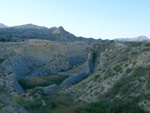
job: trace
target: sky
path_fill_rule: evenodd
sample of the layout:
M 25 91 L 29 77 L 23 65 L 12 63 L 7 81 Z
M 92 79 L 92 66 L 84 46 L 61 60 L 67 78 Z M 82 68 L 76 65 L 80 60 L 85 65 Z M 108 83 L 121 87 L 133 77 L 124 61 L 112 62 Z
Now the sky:
M 144 35 L 150 38 L 150 0 L 0 0 L 0 22 L 6 25 L 11 26 L 26 24 L 30 23 L 42 26 L 45 26 L 49 28 L 55 26 L 57 27 L 62 26 L 68 31 L 73 34 L 77 36 L 81 36 L 89 38 L 90 37 L 98 39 L 98 38 L 107 39 L 122 38 L 126 38 L 135 37 L 140 35 Z

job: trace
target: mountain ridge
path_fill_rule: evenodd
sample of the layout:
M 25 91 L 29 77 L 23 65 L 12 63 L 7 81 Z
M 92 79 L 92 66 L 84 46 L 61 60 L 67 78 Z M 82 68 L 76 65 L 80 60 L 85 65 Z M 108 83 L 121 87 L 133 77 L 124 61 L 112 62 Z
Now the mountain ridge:
M 9 26 L 7 26 L 2 23 L 0 23 L 0 28 L 7 28 Z
M 96 41 L 96 39 L 90 38 L 78 37 L 71 33 L 67 31 L 61 26 L 57 28 L 57 27 L 48 28 L 46 27 L 36 25 L 32 24 L 24 24 L 26 25 L 15 26 L 1 29 L 0 32 L 0 38 L 16 39 L 20 40 L 21 39 L 44 39 L 54 41 L 64 42 L 81 41 Z
M 27 24 L 20 25 L 9 27 L 1 23 L 0 22 L 0 26 L 1 30 L 0 33 L 0 38 L 12 38 L 29 39 L 46 39 L 54 41 L 85 41 L 85 40 L 92 41 L 109 41 L 111 40 L 106 40 L 90 38 L 81 37 L 81 36 L 78 37 L 71 33 L 70 33 L 63 28 L 62 26 L 56 27 L 50 27 L 50 28 L 43 26 L 36 25 L 31 23 Z M 147 37 L 143 35 L 141 35 L 136 37 L 130 38 L 119 38 L 113 39 L 116 41 L 128 41 L 145 42 L 150 41 L 150 39 Z M 14 37 L 11 37 L 12 36 Z
M 141 42 L 150 41 L 150 39 L 147 37 L 143 35 L 141 35 L 136 37 L 130 38 L 118 38 L 114 40 L 116 41 L 134 41 Z
M 17 26 L 12 26 L 15 28 L 28 28 L 39 29 L 48 28 L 44 26 L 40 26 L 36 25 L 29 23 L 31 24 L 25 24 Z

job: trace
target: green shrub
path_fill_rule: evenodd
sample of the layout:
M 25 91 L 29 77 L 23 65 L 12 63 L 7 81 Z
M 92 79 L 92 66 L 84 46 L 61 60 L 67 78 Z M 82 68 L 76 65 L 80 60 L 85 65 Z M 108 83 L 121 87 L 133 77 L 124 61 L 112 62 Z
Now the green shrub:
M 147 80 L 146 87 L 149 91 L 150 89 L 150 77 L 149 76 L 145 79 Z
M 50 111 L 52 111 L 52 108 L 49 106 L 45 106 L 41 105 L 43 104 L 41 99 L 36 99 L 32 101 L 30 100 L 25 100 L 22 98 L 19 97 L 15 99 L 17 103 L 23 107 L 24 108 L 31 113 L 54 113 Z
M 100 75 L 101 74 L 98 73 L 94 74 L 94 78 L 98 78 Z
M 131 54 L 133 56 L 140 54 L 139 53 L 139 51 L 132 51 Z
M 28 112 L 33 113 L 147 113 L 147 112 L 140 108 L 139 108 L 137 104 L 139 100 L 139 98 L 131 97 L 128 99 L 122 99 L 116 98 L 112 100 L 104 99 L 102 98 L 96 102 L 92 102 L 87 104 L 75 104 L 71 102 L 73 101 L 67 99 L 65 96 L 65 98 L 61 96 L 62 97 L 56 97 L 58 96 L 53 97 L 47 96 L 47 98 L 42 97 L 46 103 L 46 105 L 43 105 L 41 99 L 36 99 L 32 101 L 26 100 L 22 99 L 24 98 L 19 98 L 16 100 L 18 103 L 20 105 L 25 108 Z
M 0 64 L 3 63 L 4 59 L 0 59 Z
M 0 85 L 0 93 L 4 92 L 5 86 L 4 85 Z
M 137 61 L 133 61 L 133 65 L 136 65 Z
M 140 66 L 136 68 L 135 68 L 133 72 L 130 76 L 125 76 L 123 77 L 115 83 L 113 87 L 111 88 L 109 92 L 109 96 L 112 97 L 118 94 L 128 94 L 133 85 L 132 85 L 135 80 L 136 79 L 138 79 L 136 78 L 146 74 L 147 70 L 146 68 Z
M 127 57 L 130 55 L 126 54 L 122 55 L 124 56 L 119 57 L 117 61 L 118 63 L 126 61 L 130 58 Z
M 103 99 L 98 101 L 99 102 L 94 102 L 87 104 L 83 104 L 79 106 L 71 106 L 67 108 L 66 107 L 64 111 L 64 109 L 60 109 L 59 112 L 55 112 L 58 113 L 148 113 L 142 109 L 140 109 L 135 101 L 130 99 L 125 100 L 117 98 L 111 101 Z
M 131 82 L 128 81 L 128 77 L 123 77 L 122 79 L 118 80 L 110 90 L 109 92 L 110 96 L 111 97 L 112 97 L 118 94 L 123 94 L 127 93 L 128 90 L 132 87 Z
M 0 38 L 0 42 L 6 42 L 7 40 L 8 39 L 2 38 Z
M 101 71 L 101 69 L 98 69 L 98 71 Z
M 133 77 L 136 77 L 145 75 L 146 73 L 149 69 L 147 69 L 141 66 L 139 66 L 135 68 L 133 73 L 132 74 Z
M 143 45 L 146 46 L 150 46 L 150 42 L 147 42 Z
M 127 42 L 128 44 L 129 45 L 133 47 L 138 47 L 142 45 L 144 43 L 142 42 Z
M 16 40 L 7 38 L 0 38 L 0 42 L 16 42 Z
M 121 64 L 117 64 L 116 67 L 115 65 L 113 69 L 117 72 L 121 72 L 122 70 L 121 66 L 119 65 Z
M 146 111 L 143 111 L 145 110 L 139 108 L 137 105 L 137 103 L 136 103 L 132 100 L 126 100 L 118 99 L 119 98 L 115 99 L 112 101 L 104 100 L 98 101 L 100 102 L 95 102 L 88 104 L 84 105 L 79 113 L 146 113 Z
M 131 68 L 127 68 L 126 70 L 126 74 L 128 74 L 133 70 Z
M 150 51 L 150 48 L 148 47 L 144 47 L 140 49 L 140 52 Z
M 39 99 L 33 98 L 32 102 L 31 100 L 26 100 L 22 97 L 16 97 L 15 99 L 18 104 L 24 108 L 30 113 L 58 113 L 56 112 L 61 113 L 68 113 L 63 111 L 65 111 L 70 107 L 74 106 L 72 101 L 69 99 L 67 95 L 64 95 L 62 94 L 58 96 L 59 95 L 55 96 L 57 95 L 53 96 L 51 94 L 51 96 L 44 94 L 45 95 L 41 95 L 41 99 Z M 43 100 L 45 103 L 45 105 L 43 105 Z M 57 112 L 60 111 L 62 112 Z M 75 112 L 70 112 L 73 113 Z
M 108 69 L 105 74 L 104 79 L 109 78 L 107 77 L 111 77 L 115 75 L 112 69 Z

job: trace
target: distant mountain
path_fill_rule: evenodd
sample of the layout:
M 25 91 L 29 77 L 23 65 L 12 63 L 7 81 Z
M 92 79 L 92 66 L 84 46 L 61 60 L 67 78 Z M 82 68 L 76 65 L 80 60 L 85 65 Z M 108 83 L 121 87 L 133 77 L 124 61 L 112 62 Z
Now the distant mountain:
M 147 37 L 142 35 L 134 38 L 133 39 L 133 40 L 140 41 L 150 41 L 150 39 Z
M 14 26 L 14 28 L 24 28 L 37 29 L 42 29 L 47 27 L 45 27 L 32 24 L 24 24 L 26 25 Z
M 5 25 L 1 23 L 0 23 L 0 28 L 6 28 L 9 27 Z
M 143 42 L 150 41 L 150 39 L 147 37 L 142 35 L 137 37 L 131 38 L 120 38 L 114 40 L 116 41 L 132 41 Z
M 52 34 L 56 41 L 58 40 L 61 41 L 73 41 L 80 40 L 84 40 L 84 38 L 78 37 L 77 37 L 74 35 L 65 30 L 61 25 L 60 27 L 59 27 L 55 30 L 52 32 Z
M 59 27 L 56 29 L 54 29 L 56 30 L 51 33 L 56 34 L 67 33 L 61 25 L 60 27 Z
M 19 39 L 45 39 L 53 41 L 65 42 L 78 41 L 99 41 L 91 38 L 77 37 L 76 36 L 72 34 L 67 31 L 61 26 L 57 28 L 57 27 L 48 28 L 44 27 L 31 24 L 28 24 L 24 25 L 16 26 L 12 27 L 4 28 L 0 30 L 0 38 L 4 38 Z

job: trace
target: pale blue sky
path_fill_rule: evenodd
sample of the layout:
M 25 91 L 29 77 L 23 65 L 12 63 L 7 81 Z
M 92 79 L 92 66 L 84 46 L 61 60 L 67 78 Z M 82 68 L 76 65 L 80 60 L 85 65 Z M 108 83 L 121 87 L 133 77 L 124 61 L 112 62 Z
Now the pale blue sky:
M 3 23 L 9 26 L 19 25 L 24 24 L 31 23 L 43 26 L 50 27 L 57 26 L 62 26 L 68 31 L 78 36 L 90 37 L 97 38 L 109 39 L 127 37 L 134 37 L 140 35 L 145 35 L 150 38 L 150 0 L 0 0 L 0 23 Z

